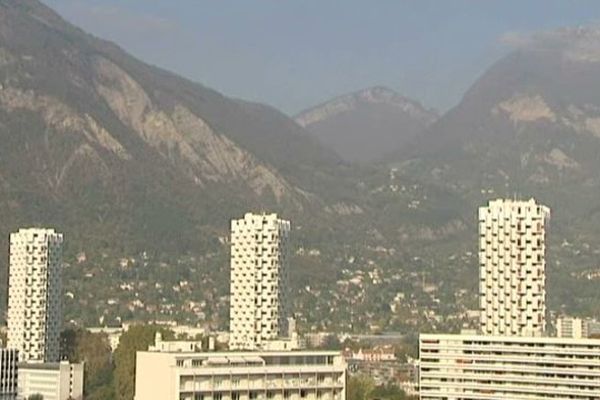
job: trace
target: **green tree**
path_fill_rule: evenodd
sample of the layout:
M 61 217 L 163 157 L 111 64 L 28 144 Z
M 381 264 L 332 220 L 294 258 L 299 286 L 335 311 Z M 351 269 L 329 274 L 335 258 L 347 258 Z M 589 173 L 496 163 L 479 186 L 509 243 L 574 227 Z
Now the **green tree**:
M 347 385 L 347 400 L 406 400 L 410 399 L 400 387 L 392 384 L 377 386 L 372 378 L 366 375 L 357 375 L 350 378 Z
M 398 386 L 389 384 L 387 385 L 379 386 L 373 389 L 371 393 L 369 394 L 369 398 L 373 400 L 377 399 L 384 400 L 403 400 L 407 399 L 406 395 L 402 389 Z
M 330 335 L 325 338 L 324 343 L 320 347 L 321 349 L 330 350 L 340 350 L 342 347 L 342 345 L 337 336 L 338 335 Z
M 107 335 L 102 333 L 95 334 L 83 329 L 68 329 L 61 334 L 62 355 L 72 362 L 83 362 L 85 370 L 84 381 L 84 387 L 86 398 L 92 399 L 96 398 L 99 399 L 110 400 L 115 397 L 109 393 L 113 386 L 113 378 L 114 366 L 112 360 L 112 353 Z M 102 398 L 97 392 L 102 393 Z
M 370 377 L 365 375 L 358 375 L 352 377 L 348 380 L 347 387 L 347 400 L 368 400 L 371 393 L 374 390 L 375 386 L 374 380 Z
M 28 397 L 28 400 L 43 400 L 43 396 L 40 394 L 33 394 Z
M 164 338 L 168 340 L 174 337 L 173 332 L 160 327 L 149 325 L 137 325 L 131 327 L 120 337 L 119 344 L 114 354 L 115 369 L 114 380 L 114 386 L 115 398 L 118 400 L 133 400 L 135 388 L 135 374 L 136 352 L 146 350 L 154 341 L 156 332 L 161 332 Z

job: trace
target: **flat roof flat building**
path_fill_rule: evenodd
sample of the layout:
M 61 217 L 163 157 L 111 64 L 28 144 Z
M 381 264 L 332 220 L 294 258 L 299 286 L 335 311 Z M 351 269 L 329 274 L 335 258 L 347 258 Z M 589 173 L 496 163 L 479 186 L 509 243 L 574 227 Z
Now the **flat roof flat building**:
M 62 325 L 62 288 L 61 279 L 63 236 L 52 229 L 22 229 L 10 235 L 7 326 L 8 347 L 18 349 L 20 362 L 55 362 L 59 360 L 60 342 L 60 332 Z
M 587 338 L 589 335 L 589 323 L 587 319 L 578 318 L 565 316 L 561 316 L 557 318 L 556 324 L 557 336 L 567 338 Z
M 522 400 L 562 399 L 600 399 L 600 340 L 590 339 L 473 335 L 420 334 L 420 395 L 422 400 L 463 400 L 499 399 Z
M 482 333 L 492 335 L 543 336 L 546 326 L 545 255 L 546 245 L 546 223 L 550 215 L 550 209 L 537 203 L 533 199 L 526 201 L 502 200 L 490 201 L 487 206 L 479 208 L 479 265 L 480 329 Z
M 265 351 L 247 352 L 176 352 L 143 351 L 137 352 L 136 361 L 135 400 L 325 400 L 346 400 L 346 364 L 341 352 L 323 351 L 294 351 L 272 352 Z
M 83 399 L 84 363 L 73 364 L 66 361 L 57 363 L 20 363 L 18 366 L 18 399 L 27 399 L 31 396 L 37 394 L 42 395 L 44 400 L 79 400 Z
M 229 348 L 233 350 L 252 350 L 261 349 L 267 341 L 288 336 L 288 294 L 288 273 L 287 269 L 288 251 L 288 240 L 290 229 L 290 222 L 278 218 L 277 214 L 258 214 L 247 213 L 242 219 L 232 220 L 231 225 L 230 329 Z

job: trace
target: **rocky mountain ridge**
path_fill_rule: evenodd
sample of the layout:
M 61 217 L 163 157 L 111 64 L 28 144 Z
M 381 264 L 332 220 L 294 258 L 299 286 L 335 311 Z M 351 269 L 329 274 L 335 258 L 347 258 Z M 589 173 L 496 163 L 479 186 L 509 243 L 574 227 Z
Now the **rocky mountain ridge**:
M 421 120 L 425 125 L 429 125 L 437 119 L 437 115 L 434 111 L 426 109 L 420 104 L 415 101 L 400 95 L 394 91 L 385 87 L 377 86 L 337 97 L 320 105 L 311 108 L 298 114 L 295 119 L 301 126 L 306 127 L 332 117 L 338 114 L 354 110 L 358 107 L 361 102 L 372 104 L 386 104 L 394 106 L 400 111 L 405 113 L 416 119 Z
M 366 162 L 378 160 L 387 153 L 401 147 L 403 143 L 433 123 L 438 117 L 436 112 L 426 108 L 417 102 L 400 95 L 392 90 L 384 87 L 373 87 L 338 97 L 300 113 L 295 118 L 296 122 L 311 132 L 318 138 L 340 154 L 345 160 Z

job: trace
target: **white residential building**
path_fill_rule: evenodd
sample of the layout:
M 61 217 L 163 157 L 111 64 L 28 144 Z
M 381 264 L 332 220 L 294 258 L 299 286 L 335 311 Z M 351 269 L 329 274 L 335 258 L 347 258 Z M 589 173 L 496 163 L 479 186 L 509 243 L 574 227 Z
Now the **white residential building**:
M 329 351 L 294 351 L 274 352 L 264 351 L 242 352 L 181 352 L 143 351 L 136 354 L 135 400 L 325 400 L 346 400 L 346 364 L 341 353 Z
M 588 331 L 588 321 L 585 319 L 572 317 L 562 316 L 557 318 L 556 326 L 557 332 L 557 336 L 563 338 L 587 338 L 589 334 Z
M 65 360 L 59 363 L 20 363 L 18 366 L 18 399 L 26 400 L 31 396 L 37 394 L 42 395 L 44 400 L 81 400 L 83 396 L 84 364 L 71 364 Z
M 265 342 L 288 335 L 287 322 L 288 312 L 287 297 L 288 285 L 287 258 L 290 223 L 281 219 L 275 214 L 256 214 L 248 213 L 241 219 L 231 221 L 231 229 L 230 334 L 229 347 L 234 350 L 252 350 L 262 348 Z
M 10 247 L 7 324 L 8 328 L 8 347 L 19 350 L 19 360 L 29 362 L 54 362 L 59 360 L 59 340 L 62 321 L 61 308 L 62 292 L 61 277 L 63 236 L 52 229 L 22 229 L 10 235 Z
M 12 349 L 0 348 L 0 400 L 14 399 L 17 393 L 17 385 L 18 383 L 17 378 L 18 350 Z
M 479 208 L 480 315 L 480 329 L 483 334 L 493 335 L 540 336 L 544 333 L 546 324 L 545 283 L 545 256 L 546 224 L 550 214 L 549 208 L 538 204 L 532 199 L 528 201 L 498 200 L 491 201 L 487 206 Z
M 486 400 L 508 399 L 515 400 L 568 399 L 600 399 L 600 340 L 592 339 L 574 339 L 541 337 L 424 334 L 420 336 L 420 395 L 422 400 L 444 399 L 449 400 Z

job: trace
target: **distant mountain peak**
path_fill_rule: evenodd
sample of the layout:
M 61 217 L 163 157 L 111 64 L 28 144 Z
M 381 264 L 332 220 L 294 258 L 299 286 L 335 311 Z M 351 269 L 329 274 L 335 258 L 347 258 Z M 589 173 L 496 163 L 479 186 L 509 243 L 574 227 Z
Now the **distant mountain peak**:
M 389 150 L 401 146 L 405 139 L 414 135 L 437 120 L 438 116 L 436 112 L 426 108 L 418 102 L 403 96 L 393 90 L 383 86 L 375 86 L 340 96 L 298 114 L 295 118 L 296 122 L 310 131 L 321 140 L 335 150 L 344 158 L 351 161 L 368 161 L 380 158 Z
M 382 86 L 377 86 L 373 87 L 367 88 L 354 93 L 354 95 L 360 98 L 361 100 L 373 103 L 386 102 L 406 102 L 410 100 L 405 97 L 400 95 L 392 89 Z
M 437 113 L 433 110 L 427 109 L 416 101 L 410 99 L 399 94 L 393 90 L 383 86 L 375 86 L 340 96 L 302 112 L 295 117 L 297 123 L 305 127 L 342 113 L 354 110 L 361 104 L 386 104 L 397 108 L 403 112 L 409 114 L 413 117 L 423 121 L 424 123 L 429 124 L 437 119 Z

